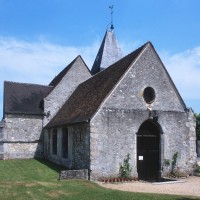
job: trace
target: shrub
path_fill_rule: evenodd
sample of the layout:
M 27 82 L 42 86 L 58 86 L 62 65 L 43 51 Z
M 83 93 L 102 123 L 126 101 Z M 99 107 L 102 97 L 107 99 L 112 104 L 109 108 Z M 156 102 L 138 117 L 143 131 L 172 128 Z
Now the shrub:
M 172 166 L 171 173 L 173 173 L 177 163 L 178 153 L 177 151 L 176 153 L 174 153 L 172 160 L 172 164 L 171 162 Z
M 195 171 L 196 173 L 200 174 L 200 166 L 197 165 Z
M 197 140 L 200 140 L 200 114 L 195 114 L 196 122 L 196 134 Z
M 130 156 L 128 153 L 127 156 L 124 160 L 122 164 L 120 166 L 119 173 L 121 178 L 129 178 L 130 176 L 130 174 L 132 170 L 130 166 L 129 159 L 130 161 Z

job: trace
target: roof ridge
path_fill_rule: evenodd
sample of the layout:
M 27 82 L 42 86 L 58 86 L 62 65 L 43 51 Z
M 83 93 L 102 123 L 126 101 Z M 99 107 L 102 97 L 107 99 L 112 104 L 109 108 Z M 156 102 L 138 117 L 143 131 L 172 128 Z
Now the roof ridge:
M 66 74 L 70 69 L 76 60 L 77 60 L 78 56 L 76 58 L 71 61 L 68 65 L 64 67 L 62 71 L 57 74 L 49 84 L 49 86 L 54 86 L 55 87 Z
M 131 56 L 137 51 L 141 49 L 142 52 L 142 48 L 143 49 L 149 44 L 151 44 L 151 42 L 146 42 L 146 43 L 139 47 L 135 50 L 131 52 L 116 62 L 112 64 L 107 68 L 104 70 L 99 72 L 92 76 L 88 79 L 78 85 L 77 88 L 84 84 L 92 79 L 96 76 L 97 76 L 101 73 L 106 73 L 107 70 L 110 70 L 110 67 L 117 65 L 117 63 L 121 62 L 121 60 L 125 60 L 124 59 L 129 57 L 130 56 Z M 138 54 L 137 58 L 139 56 Z M 130 67 L 129 65 L 128 69 Z M 133 60 L 135 60 L 134 58 Z
M 145 43 L 133 51 L 124 56 L 119 60 L 109 66 L 102 71 L 99 72 L 93 75 L 91 78 L 99 74 L 99 73 L 103 73 L 101 72 L 108 70 L 108 68 L 112 67 L 111 66 L 115 65 L 119 62 L 121 62 L 121 60 L 128 58 L 130 56 L 131 58 L 132 55 L 136 53 L 136 51 L 137 51 L 141 49 L 141 52 L 143 48 L 144 48 L 149 44 L 153 46 L 151 42 L 149 41 Z M 90 79 L 89 77 L 88 81 Z
M 90 73 L 90 71 L 87 65 L 83 59 L 81 55 L 79 55 L 75 58 L 65 67 L 64 68 L 59 74 L 57 74 L 49 84 L 49 86 L 51 86 L 55 87 L 62 79 L 68 72 L 74 64 L 78 59 L 79 58 L 80 58 L 88 70 Z
M 82 56 L 80 54 L 76 57 L 78 58 L 78 57 L 82 60 L 89 72 L 91 75 L 91 72 L 89 68 L 88 67 L 88 66 Z
M 132 54 L 138 50 L 141 49 L 145 48 L 148 44 L 152 44 L 151 45 L 153 44 L 149 41 L 147 41 L 147 42 L 137 48 L 133 51 L 129 53 L 125 56 L 121 59 L 123 59 L 125 57 L 130 56 L 128 55 Z
M 52 119 L 46 126 L 46 128 L 64 125 L 91 119 L 91 118 L 99 108 L 99 107 L 105 99 L 109 93 L 115 86 L 130 67 L 132 64 L 141 54 L 148 44 L 146 43 L 134 51 L 110 66 L 104 70 L 100 72 L 78 85 L 76 89 L 62 107 Z
M 41 101 L 52 89 L 52 87 L 43 85 L 27 83 L 23 83 L 6 81 L 4 83 L 4 117 L 6 113 L 29 113 L 42 114 L 43 112 L 43 108 L 41 102 Z
M 152 47 L 154 50 L 156 54 L 156 55 L 162 64 L 163 68 L 165 71 L 165 72 L 167 75 L 171 84 L 172 84 L 172 88 L 173 87 L 178 98 L 184 108 L 184 110 L 187 110 L 187 107 L 182 97 L 179 92 L 179 91 L 171 77 L 164 64 L 160 57 L 156 51 L 155 48 L 151 42 L 148 42 Z
M 27 85 L 41 86 L 44 87 L 53 87 L 51 86 L 42 84 L 32 83 L 26 83 L 20 82 L 10 81 L 4 80 L 4 83 L 10 83 L 14 84 Z

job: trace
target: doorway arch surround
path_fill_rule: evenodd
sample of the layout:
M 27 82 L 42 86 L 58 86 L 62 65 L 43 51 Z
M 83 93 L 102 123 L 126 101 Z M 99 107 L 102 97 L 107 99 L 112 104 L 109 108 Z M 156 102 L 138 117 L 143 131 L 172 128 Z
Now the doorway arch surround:
M 160 181 L 161 177 L 163 161 L 164 149 L 164 141 L 163 132 L 161 127 L 159 123 L 154 121 L 153 119 L 149 119 L 145 121 L 140 125 L 140 126 L 137 133 L 137 141 L 136 145 L 137 151 L 137 171 L 139 179 L 147 181 Z

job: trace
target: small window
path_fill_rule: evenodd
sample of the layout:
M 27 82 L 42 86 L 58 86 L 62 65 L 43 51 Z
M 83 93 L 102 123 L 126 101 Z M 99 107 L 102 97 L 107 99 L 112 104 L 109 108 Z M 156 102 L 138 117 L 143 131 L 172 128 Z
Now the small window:
M 146 103 L 150 104 L 154 102 L 153 101 L 155 100 L 155 92 L 153 88 L 151 87 L 147 87 L 144 89 L 143 96 L 143 97 Z
M 55 129 L 53 130 L 52 141 L 52 153 L 56 155 L 57 155 L 57 129 Z
M 64 158 L 68 158 L 68 128 L 63 128 L 62 131 L 62 157 Z

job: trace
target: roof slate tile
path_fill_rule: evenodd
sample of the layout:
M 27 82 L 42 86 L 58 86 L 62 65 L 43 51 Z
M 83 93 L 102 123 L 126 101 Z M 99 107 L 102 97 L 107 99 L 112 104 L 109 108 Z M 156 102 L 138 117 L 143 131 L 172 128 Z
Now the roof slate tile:
M 4 83 L 4 114 L 12 113 L 12 114 L 16 113 L 23 114 L 43 114 L 42 103 L 43 98 L 51 91 L 52 87 L 43 85 L 33 84 L 19 83 L 6 81 Z
M 136 50 L 101 72 L 95 75 L 91 78 L 79 85 L 75 91 L 58 112 L 54 117 L 46 126 L 46 128 L 61 126 L 73 123 L 85 121 L 89 120 L 96 112 L 103 101 L 111 91 L 132 63 L 139 55 L 148 43 L 147 43 L 142 46 Z

